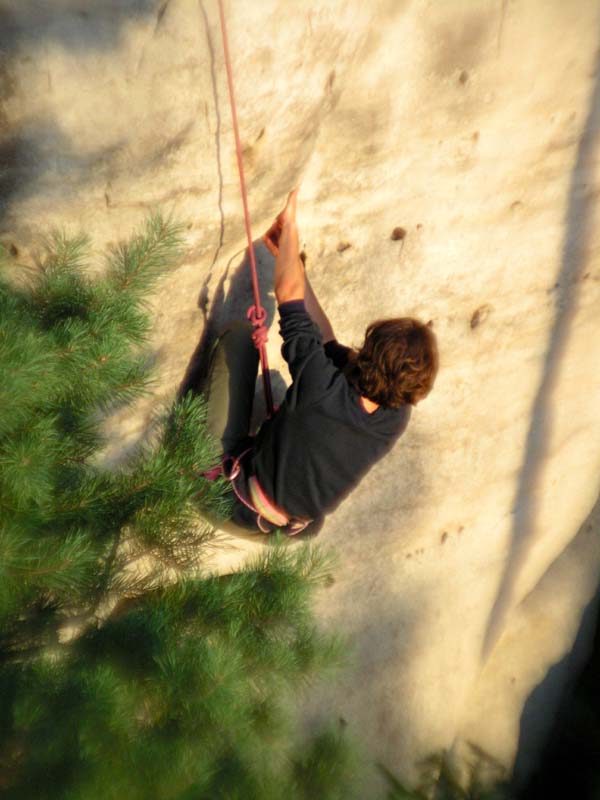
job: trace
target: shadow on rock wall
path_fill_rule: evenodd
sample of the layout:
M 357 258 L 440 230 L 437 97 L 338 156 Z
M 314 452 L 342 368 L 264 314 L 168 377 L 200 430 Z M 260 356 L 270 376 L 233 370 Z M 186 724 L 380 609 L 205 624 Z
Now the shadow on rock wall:
M 11 204 L 17 198 L 24 199 L 43 191 L 46 198 L 53 195 L 62 196 L 82 188 L 88 183 L 90 174 L 100 172 L 108 176 L 111 161 L 120 149 L 120 145 L 109 146 L 91 154 L 78 154 L 74 143 L 50 120 L 41 119 L 19 127 L 18 130 L 0 132 L 0 230 L 6 218 Z
M 536 493 L 548 455 L 556 387 L 561 362 L 565 355 L 577 308 L 577 303 L 590 254 L 589 243 L 592 232 L 594 203 L 592 194 L 585 191 L 587 177 L 592 173 L 597 157 L 600 129 L 600 53 L 595 66 L 595 83 L 590 97 L 588 113 L 579 143 L 576 161 L 572 172 L 565 216 L 565 231 L 560 268 L 556 278 L 554 290 L 555 317 L 545 357 L 542 378 L 531 413 L 531 421 L 526 443 L 525 454 L 513 507 L 513 520 L 510 550 L 495 602 L 488 621 L 482 656 L 483 661 L 487 658 L 502 632 L 506 616 L 514 602 L 514 592 L 517 582 L 534 542 L 537 510 Z
M 554 795 L 585 800 L 597 797 L 600 786 L 600 774 L 597 755 L 600 742 L 600 706 L 598 702 L 600 683 L 598 667 L 600 663 L 600 627 L 598 623 L 598 613 L 600 605 L 600 590 L 596 592 L 585 609 L 576 638 L 570 651 L 549 669 L 545 677 L 534 689 L 525 703 L 521 717 L 519 742 L 514 769 L 514 780 L 523 800 L 536 800 Z M 600 513 L 600 497 L 574 540 L 583 535 L 596 535 Z
M 118 44 L 122 26 L 131 19 L 154 15 L 156 28 L 160 25 L 170 0 L 53 0 L 47 3 L 36 0 L 7 0 L 0 9 L 0 50 L 5 53 L 15 53 L 27 45 L 38 45 L 50 42 L 72 50 L 107 49 L 115 48 Z
M 416 786 L 411 788 L 402 782 L 395 773 L 384 765 L 379 765 L 388 786 L 387 800 L 463 800 L 513 800 L 514 796 L 506 778 L 506 771 L 493 757 L 471 742 L 468 746 L 468 754 L 457 763 L 444 751 L 437 752 L 424 759 L 416 765 L 419 773 L 419 778 Z
M 15 57 L 21 61 L 32 60 L 38 52 L 51 42 L 74 51 L 105 50 L 117 48 L 122 26 L 133 18 L 156 15 L 155 29 L 159 27 L 169 2 L 154 0 L 56 0 L 51 3 L 41 3 L 37 0 L 11 0 L 0 7 L 0 226 L 4 220 L 15 197 L 30 197 L 42 189 L 46 195 L 71 192 L 89 183 L 90 175 L 101 170 L 105 178 L 110 179 L 111 164 L 122 145 L 114 145 L 94 153 L 82 154 L 79 146 L 61 131 L 58 120 L 47 118 L 29 119 L 26 123 L 11 127 L 4 106 L 17 92 L 17 83 L 12 62 Z

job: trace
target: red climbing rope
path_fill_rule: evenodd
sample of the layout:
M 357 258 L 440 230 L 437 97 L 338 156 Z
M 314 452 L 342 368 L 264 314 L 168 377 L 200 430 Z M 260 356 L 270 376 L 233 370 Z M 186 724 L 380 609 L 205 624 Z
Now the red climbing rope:
M 235 138 L 237 160 L 247 237 L 254 298 L 254 304 L 247 310 L 247 316 L 254 328 L 253 337 L 254 343 L 259 352 L 267 412 L 270 418 L 273 414 L 273 403 L 266 348 L 267 338 L 267 330 L 265 324 L 267 314 L 265 309 L 261 305 L 256 266 L 256 262 L 252 238 L 241 146 L 236 109 L 232 71 L 231 67 L 223 1 L 218 1 L 225 61 L 228 81 L 231 111 Z

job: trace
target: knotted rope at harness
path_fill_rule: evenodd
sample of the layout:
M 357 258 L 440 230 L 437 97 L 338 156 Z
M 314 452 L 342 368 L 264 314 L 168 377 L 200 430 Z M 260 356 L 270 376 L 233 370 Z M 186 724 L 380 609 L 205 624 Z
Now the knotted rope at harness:
M 259 353 L 267 413 L 268 417 L 272 417 L 274 410 L 266 347 L 268 333 L 265 325 L 267 314 L 261 304 L 254 249 L 252 238 L 242 153 L 236 109 L 233 79 L 224 11 L 223 6 L 223 0 L 218 1 L 225 62 L 227 74 L 231 110 L 235 140 L 237 161 L 247 237 L 254 300 L 254 304 L 247 310 L 247 316 L 254 329 L 252 337 L 255 345 Z

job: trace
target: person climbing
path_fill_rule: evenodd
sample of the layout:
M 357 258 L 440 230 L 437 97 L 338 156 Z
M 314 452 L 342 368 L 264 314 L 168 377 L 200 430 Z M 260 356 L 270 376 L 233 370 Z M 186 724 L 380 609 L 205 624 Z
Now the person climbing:
M 232 523 L 245 532 L 268 533 L 278 528 L 290 535 L 317 535 L 325 518 L 356 485 L 371 467 L 388 452 L 407 427 L 412 407 L 426 397 L 432 388 L 438 368 L 437 344 L 431 325 L 412 318 L 383 319 L 368 325 L 362 348 L 357 351 L 338 343 L 330 322 L 312 290 L 299 249 L 296 189 L 290 193 L 287 203 L 263 239 L 275 257 L 274 290 L 278 306 L 283 355 L 293 380 L 275 414 L 264 422 L 255 437 L 248 436 L 258 367 L 258 355 L 252 341 L 252 328 L 249 322 L 232 322 L 218 339 L 212 353 L 206 390 L 208 429 L 222 445 L 224 474 L 230 479 L 235 493 Z

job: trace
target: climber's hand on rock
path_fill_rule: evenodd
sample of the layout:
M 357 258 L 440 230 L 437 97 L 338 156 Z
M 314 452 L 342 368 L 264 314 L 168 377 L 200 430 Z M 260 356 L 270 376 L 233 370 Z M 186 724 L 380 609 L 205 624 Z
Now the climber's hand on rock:
M 277 216 L 268 231 L 261 238 L 273 256 L 278 257 L 280 238 L 284 225 L 288 228 L 296 225 L 296 208 L 297 196 L 299 189 L 295 188 L 289 195 L 285 207 Z
M 281 221 L 282 225 L 296 224 L 296 216 L 297 196 L 299 191 L 299 187 L 296 187 L 288 196 L 287 202 L 285 207 L 278 217 Z

